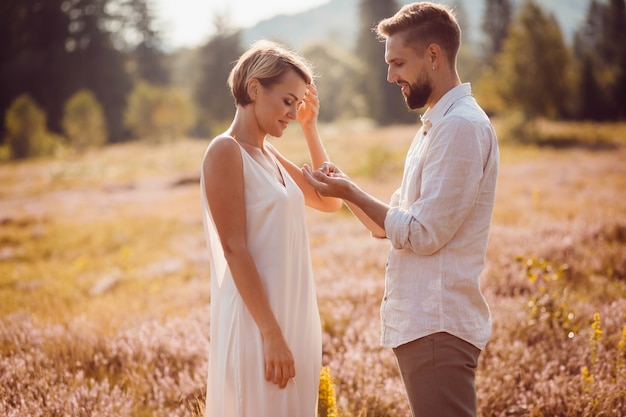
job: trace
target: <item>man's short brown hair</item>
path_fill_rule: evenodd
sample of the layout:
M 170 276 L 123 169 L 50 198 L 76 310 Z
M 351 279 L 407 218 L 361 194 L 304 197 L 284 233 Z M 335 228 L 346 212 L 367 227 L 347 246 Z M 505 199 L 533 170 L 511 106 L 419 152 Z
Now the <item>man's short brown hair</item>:
M 461 40 L 461 30 L 452 10 L 446 6 L 428 2 L 417 2 L 403 6 L 394 16 L 384 19 L 377 25 L 376 30 L 379 39 L 384 40 L 391 36 L 401 33 L 405 35 L 405 44 L 421 54 L 427 46 L 433 43 L 438 44 L 446 55 L 451 65 L 455 64 Z

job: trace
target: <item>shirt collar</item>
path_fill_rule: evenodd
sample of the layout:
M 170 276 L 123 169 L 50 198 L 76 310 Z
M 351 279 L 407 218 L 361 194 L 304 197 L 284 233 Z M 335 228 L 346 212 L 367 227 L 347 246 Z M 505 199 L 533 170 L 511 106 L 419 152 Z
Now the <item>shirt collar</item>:
M 432 125 L 437 123 L 449 110 L 454 103 L 459 99 L 466 96 L 471 95 L 471 88 L 470 83 L 463 83 L 451 89 L 443 95 L 441 99 L 431 108 L 429 107 L 426 111 L 420 118 L 424 126 L 425 130 L 429 130 Z

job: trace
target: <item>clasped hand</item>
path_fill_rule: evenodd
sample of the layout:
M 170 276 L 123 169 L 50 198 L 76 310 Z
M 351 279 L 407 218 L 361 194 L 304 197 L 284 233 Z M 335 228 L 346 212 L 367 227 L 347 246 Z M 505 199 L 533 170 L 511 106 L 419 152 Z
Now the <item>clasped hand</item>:
M 314 171 L 310 166 L 305 164 L 302 168 L 302 171 L 309 184 L 315 188 L 321 195 L 346 199 L 350 191 L 352 183 L 349 177 L 342 172 L 333 162 L 324 162 L 320 168 Z

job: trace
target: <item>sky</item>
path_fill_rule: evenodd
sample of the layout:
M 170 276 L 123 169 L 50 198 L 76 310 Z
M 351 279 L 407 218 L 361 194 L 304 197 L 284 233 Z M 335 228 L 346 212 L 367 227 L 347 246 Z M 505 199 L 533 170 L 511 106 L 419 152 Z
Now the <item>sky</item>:
M 292 14 L 307 10 L 328 2 L 330 0 L 152 0 L 157 23 L 167 48 L 176 48 L 185 46 L 194 47 L 205 42 L 213 33 L 214 29 L 213 20 L 217 14 L 227 16 L 232 26 L 237 27 L 249 27 L 261 21 L 279 14 Z

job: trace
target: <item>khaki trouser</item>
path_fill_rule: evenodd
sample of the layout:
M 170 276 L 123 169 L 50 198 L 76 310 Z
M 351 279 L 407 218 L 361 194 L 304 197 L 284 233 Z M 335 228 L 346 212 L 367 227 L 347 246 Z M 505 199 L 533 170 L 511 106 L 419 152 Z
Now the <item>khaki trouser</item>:
M 393 349 L 396 356 L 399 368 L 404 382 L 413 416 L 418 417 L 476 417 L 477 411 L 475 379 L 475 371 L 477 366 L 480 350 L 469 343 L 447 333 L 435 333 L 400 346 Z

